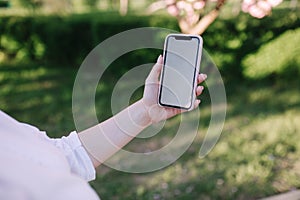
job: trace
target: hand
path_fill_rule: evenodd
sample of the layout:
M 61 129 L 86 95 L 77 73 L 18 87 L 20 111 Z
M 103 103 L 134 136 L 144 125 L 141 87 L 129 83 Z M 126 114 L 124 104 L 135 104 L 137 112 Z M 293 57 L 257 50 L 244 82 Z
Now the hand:
M 161 73 L 163 60 L 161 55 L 157 58 L 157 62 L 153 67 L 145 82 L 145 87 L 143 96 L 142 101 L 146 111 L 148 112 L 149 119 L 152 123 L 156 123 L 162 120 L 165 120 L 178 114 L 187 111 L 182 109 L 167 107 L 163 107 L 157 104 L 159 85 L 159 77 L 160 73 Z M 207 75 L 205 74 L 199 74 L 197 78 L 197 83 L 199 84 L 203 82 L 207 77 Z M 203 86 L 197 86 L 196 91 L 196 96 L 199 96 L 202 92 L 204 88 Z M 194 108 L 198 107 L 200 103 L 200 99 L 196 99 L 194 103 Z

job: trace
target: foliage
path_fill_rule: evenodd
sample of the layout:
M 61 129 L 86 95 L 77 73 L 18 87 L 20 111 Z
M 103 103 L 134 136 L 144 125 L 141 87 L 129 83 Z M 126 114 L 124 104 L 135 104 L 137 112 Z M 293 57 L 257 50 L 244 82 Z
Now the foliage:
M 10 4 L 8 0 L 0 0 L 0 8 L 6 8 L 10 6 Z
M 219 66 L 223 75 L 228 79 L 236 80 L 238 78 L 243 78 L 244 76 L 242 64 L 245 57 L 256 52 L 263 45 L 268 43 L 278 37 L 287 30 L 296 28 L 300 26 L 299 14 L 285 10 L 279 10 L 270 18 L 248 20 L 250 18 L 244 14 L 239 15 L 232 20 L 217 20 L 203 35 L 205 48 L 212 56 L 217 65 Z M 277 57 L 273 57 L 273 58 L 276 63 Z M 266 74 L 264 77 L 268 76 L 270 74 Z
M 288 71 L 296 70 L 296 74 L 293 72 L 290 73 L 294 75 L 292 76 L 299 75 L 300 69 L 300 49 L 298 45 L 300 42 L 300 30 L 299 28 L 295 30 L 290 30 L 268 43 L 262 46 L 257 52 L 246 57 L 243 63 L 244 68 L 245 68 L 244 72 L 247 77 L 256 78 L 261 78 L 275 73 L 280 74 L 286 73 Z
M 41 61 L 48 64 L 57 64 L 71 66 L 79 66 L 87 54 L 97 45 L 102 41 L 110 36 L 126 30 L 141 27 L 161 26 L 172 29 L 178 29 L 175 21 L 167 17 L 158 16 L 154 17 L 130 16 L 122 17 L 114 13 L 96 13 L 92 14 L 85 14 L 66 16 L 62 16 L 16 17 L 0 17 L 0 61 L 2 56 L 2 61 L 17 60 L 24 60 Z
M 141 16 L 129 15 L 122 17 L 115 13 L 93 13 L 89 14 L 85 14 L 65 16 L 12 17 L 0 17 L 0 61 L 4 62 L 17 61 L 31 61 L 43 63 L 47 65 L 54 65 L 78 67 L 90 51 L 102 41 L 111 36 L 123 31 L 133 28 L 154 26 L 167 28 L 175 30 L 179 30 L 176 20 L 170 17 L 158 15 L 150 16 Z M 226 79 L 234 79 L 243 77 L 243 61 L 248 54 L 254 53 L 263 45 L 273 40 L 289 29 L 294 29 L 300 26 L 299 13 L 283 9 L 276 11 L 272 17 L 262 19 L 262 20 L 255 19 L 249 20 L 251 18 L 245 14 L 241 14 L 232 19 L 218 19 L 202 36 L 204 39 L 204 47 L 210 53 Z M 139 65 L 141 61 L 146 62 L 155 60 L 154 54 L 147 50 L 144 51 L 131 53 L 117 61 L 115 65 L 122 64 L 122 69 L 118 68 L 113 72 L 119 74 L 129 66 L 135 66 Z

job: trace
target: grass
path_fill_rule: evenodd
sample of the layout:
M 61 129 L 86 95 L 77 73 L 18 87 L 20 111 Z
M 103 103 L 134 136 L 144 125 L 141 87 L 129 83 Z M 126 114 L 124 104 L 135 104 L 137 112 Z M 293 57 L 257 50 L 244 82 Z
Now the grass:
M 66 133 L 74 129 L 72 118 L 71 106 L 71 100 L 72 82 L 75 75 L 75 71 L 62 68 L 46 68 L 42 66 L 26 64 L 24 65 L 9 65 L 1 66 L 0 71 L 0 77 L 1 99 L 0 101 L 1 109 L 19 120 L 28 122 L 33 124 L 44 130 L 48 130 L 52 136 L 61 136 L 62 133 Z
M 278 79 L 274 81 L 266 80 L 226 84 L 228 106 L 226 122 L 220 139 L 213 151 L 203 159 L 197 158 L 204 135 L 208 127 L 210 116 L 210 108 L 207 91 L 203 96 L 203 101 L 201 107 L 202 115 L 200 123 L 199 133 L 194 142 L 184 155 L 170 166 L 159 171 L 145 174 L 131 174 L 117 171 L 104 166 L 98 167 L 98 178 L 90 183 L 102 199 L 242 199 L 254 199 L 294 189 L 300 187 L 300 143 L 300 89 L 298 80 L 284 79 Z M 72 88 L 76 73 L 76 69 L 61 67 L 47 67 L 36 64 L 0 65 L 0 108 L 17 119 L 35 125 L 42 130 L 46 130 L 51 137 L 59 137 L 67 134 L 74 129 L 72 114 Z M 104 77 L 103 85 L 99 87 L 97 95 L 97 109 L 100 121 L 110 116 L 109 99 L 113 85 L 114 77 Z M 125 148 L 139 151 L 148 148 L 157 148 L 172 137 L 172 129 L 178 122 L 178 118 L 174 118 L 167 123 L 166 128 L 168 134 L 148 140 L 135 140 Z

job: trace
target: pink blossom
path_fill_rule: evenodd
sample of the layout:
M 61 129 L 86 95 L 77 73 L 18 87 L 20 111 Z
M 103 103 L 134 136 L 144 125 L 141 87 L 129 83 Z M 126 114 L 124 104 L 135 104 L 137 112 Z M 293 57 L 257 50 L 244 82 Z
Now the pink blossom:
M 187 3 L 184 1 L 178 1 L 176 4 L 179 9 L 184 9 L 184 8 Z
M 249 8 L 255 4 L 256 2 L 256 0 L 244 0 L 242 3 L 242 11 L 245 12 L 249 12 Z
M 256 0 L 244 0 L 242 3 L 242 11 L 247 13 L 248 11 L 249 13 L 249 8 L 255 4 L 256 2 Z
M 258 8 L 262 9 L 265 13 L 269 13 L 270 12 L 272 8 L 270 4 L 265 1 L 259 1 L 257 4 Z
M 169 6 L 167 7 L 167 11 L 170 15 L 174 16 L 178 16 L 179 14 L 179 9 L 174 5 Z
M 246 4 L 242 4 L 242 11 L 247 13 L 249 10 L 249 8 L 250 6 Z
M 266 15 L 266 13 L 256 5 L 252 5 L 254 6 L 249 7 L 249 14 L 253 16 L 253 17 L 260 18 L 258 19 L 265 17 Z
M 243 4 L 252 5 L 256 3 L 256 0 L 244 0 L 243 3 Z
M 194 9 L 199 10 L 201 10 L 203 7 L 204 9 L 205 3 L 204 1 L 198 1 L 193 4 Z
M 213 2 L 218 2 L 218 0 L 164 0 L 167 6 L 167 12 L 173 16 L 175 16 L 182 15 L 186 17 L 187 21 L 192 24 L 197 22 L 199 19 L 197 12 L 198 11 L 206 8 L 206 3 Z M 242 0 L 241 7 L 243 12 L 249 13 L 252 16 L 258 18 L 262 18 L 269 14 L 271 12 L 272 8 L 278 6 L 281 2 L 282 4 L 283 0 Z

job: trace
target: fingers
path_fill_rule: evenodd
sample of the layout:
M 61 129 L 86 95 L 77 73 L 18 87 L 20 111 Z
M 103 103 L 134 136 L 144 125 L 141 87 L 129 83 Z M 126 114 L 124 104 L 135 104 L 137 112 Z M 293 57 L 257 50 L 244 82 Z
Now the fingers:
M 196 99 L 194 103 L 194 109 L 198 107 L 199 107 L 199 105 L 201 102 L 201 100 L 197 99 Z
M 198 86 L 196 89 L 196 96 L 200 96 L 198 95 L 202 94 L 203 90 L 204 90 L 204 86 Z
M 162 67 L 163 60 L 161 55 L 160 55 L 157 60 L 156 64 L 154 65 L 147 78 L 147 82 L 151 82 L 152 83 L 157 82 L 161 71 Z
M 198 75 L 197 82 L 199 84 L 206 80 L 207 76 L 208 75 L 202 73 Z
M 199 84 L 206 80 L 207 79 L 207 75 L 205 74 L 201 74 L 203 73 L 199 74 L 197 80 L 198 84 Z M 204 86 L 197 86 L 196 91 L 196 96 L 197 96 L 201 95 L 204 89 Z M 201 100 L 197 99 L 196 99 L 194 103 L 194 108 L 197 108 L 201 102 Z

